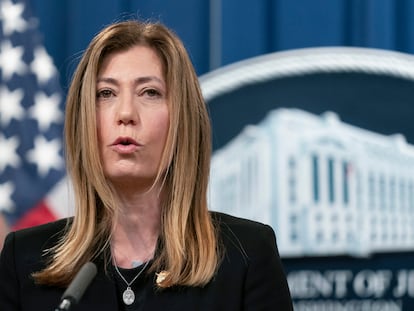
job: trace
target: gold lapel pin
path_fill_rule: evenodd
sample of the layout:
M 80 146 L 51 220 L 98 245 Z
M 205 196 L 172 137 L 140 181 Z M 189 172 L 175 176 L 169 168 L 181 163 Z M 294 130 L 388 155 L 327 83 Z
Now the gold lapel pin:
M 168 276 L 169 272 L 164 270 L 158 273 L 156 273 L 156 282 L 158 286 L 162 287 L 161 284 L 166 278 Z

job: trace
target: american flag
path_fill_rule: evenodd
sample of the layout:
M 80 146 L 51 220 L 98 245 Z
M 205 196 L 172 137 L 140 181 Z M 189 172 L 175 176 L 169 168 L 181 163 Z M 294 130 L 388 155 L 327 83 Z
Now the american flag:
M 0 0 L 0 210 L 5 216 L 10 228 L 15 229 L 36 225 L 63 217 L 70 213 L 69 190 L 66 181 L 62 142 L 64 98 L 59 83 L 59 74 L 43 44 L 41 35 L 38 29 L 38 20 L 32 15 L 28 3 L 24 1 Z

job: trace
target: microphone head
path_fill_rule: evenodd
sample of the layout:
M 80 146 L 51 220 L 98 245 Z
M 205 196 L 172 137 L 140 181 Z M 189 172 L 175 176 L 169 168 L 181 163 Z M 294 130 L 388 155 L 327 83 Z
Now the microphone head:
M 95 264 L 91 262 L 86 262 L 81 268 L 71 283 L 63 294 L 62 299 L 69 299 L 74 303 L 78 303 L 83 295 L 86 289 L 92 281 L 95 276 L 96 276 L 97 272 L 97 268 Z

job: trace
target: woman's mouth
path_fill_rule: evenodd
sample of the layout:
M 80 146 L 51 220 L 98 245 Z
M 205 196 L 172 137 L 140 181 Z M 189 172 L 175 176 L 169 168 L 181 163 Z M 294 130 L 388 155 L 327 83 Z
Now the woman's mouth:
M 118 137 L 110 146 L 113 150 L 119 153 L 124 154 L 129 154 L 134 152 L 139 148 L 139 144 L 133 139 L 129 137 Z

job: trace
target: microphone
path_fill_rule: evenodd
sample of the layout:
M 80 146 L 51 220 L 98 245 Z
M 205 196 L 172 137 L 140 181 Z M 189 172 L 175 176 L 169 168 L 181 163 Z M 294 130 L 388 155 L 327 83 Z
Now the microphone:
M 95 264 L 91 262 L 87 262 L 87 263 L 83 265 L 64 293 L 63 293 L 59 307 L 54 310 L 57 311 L 66 311 L 70 309 L 73 305 L 78 303 L 83 295 L 86 289 L 90 284 L 97 273 L 97 268 Z

